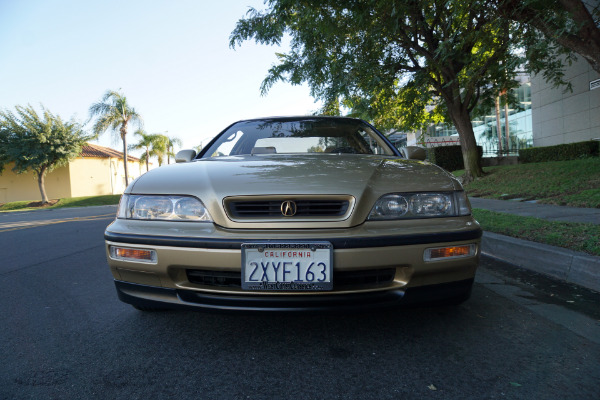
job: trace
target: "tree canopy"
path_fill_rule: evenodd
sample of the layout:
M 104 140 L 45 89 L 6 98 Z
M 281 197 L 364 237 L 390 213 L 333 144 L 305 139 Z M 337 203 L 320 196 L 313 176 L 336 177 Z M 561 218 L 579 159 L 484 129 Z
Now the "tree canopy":
M 542 73 L 546 79 L 552 81 L 556 84 L 560 84 L 564 65 L 561 55 L 566 57 L 568 63 L 574 52 L 578 54 L 588 61 L 594 70 L 600 73 L 600 1 L 591 2 L 580 0 L 495 0 L 489 4 L 498 8 L 499 14 L 506 18 L 517 22 L 521 25 L 519 29 L 522 33 L 523 45 L 527 52 L 530 69 L 535 73 Z
M 93 126 L 93 133 L 97 136 L 108 130 L 115 132 L 119 132 L 123 145 L 123 154 L 125 178 L 125 183 L 127 187 L 129 183 L 127 155 L 127 139 L 128 127 L 130 123 L 135 123 L 141 128 L 143 121 L 141 116 L 128 102 L 126 97 L 120 92 L 108 90 L 103 96 L 100 102 L 92 104 L 89 110 L 91 117 L 98 117 Z
M 286 81 L 293 84 L 308 83 L 313 96 L 324 101 L 326 107 L 337 102 L 376 116 L 380 109 L 394 105 L 403 111 L 396 116 L 398 125 L 406 127 L 425 123 L 430 115 L 425 106 L 438 107 L 438 115 L 447 115 L 459 132 L 465 165 L 465 181 L 483 174 L 479 162 L 471 120 L 471 112 L 486 100 L 490 102 L 500 90 L 513 87 L 517 67 L 522 61 L 511 46 L 511 24 L 501 18 L 482 0 L 379 0 L 340 2 L 335 0 L 268 0 L 265 12 L 250 8 L 246 17 L 238 21 L 229 41 L 232 47 L 251 39 L 263 44 L 280 44 L 286 34 L 291 37 L 291 49 L 287 54 L 277 53 L 279 63 L 270 68 L 261 88 L 264 94 L 277 81 Z
M 22 173 L 32 170 L 37 175 L 39 188 L 43 204 L 48 202 L 44 180 L 46 174 L 56 168 L 65 165 L 80 154 L 81 148 L 90 138 L 79 123 L 73 120 L 66 122 L 42 106 L 42 117 L 38 114 L 32 106 L 28 105 L 27 107 L 15 106 L 15 112 L 0 110 L 0 174 L 7 163 L 14 163 L 13 172 Z

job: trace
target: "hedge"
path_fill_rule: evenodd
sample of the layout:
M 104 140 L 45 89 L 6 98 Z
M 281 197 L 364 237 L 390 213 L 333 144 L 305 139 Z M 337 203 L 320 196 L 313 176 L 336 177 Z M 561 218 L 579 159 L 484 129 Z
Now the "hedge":
M 464 163 L 462 155 L 461 146 L 441 146 L 437 147 L 427 148 L 427 159 L 431 162 L 449 171 L 454 171 L 464 169 Z M 483 154 L 483 149 L 481 146 L 477 146 L 480 162 Z
M 599 156 L 600 151 L 600 141 L 587 141 L 585 142 L 571 143 L 552 146 L 528 148 L 519 150 L 519 163 L 530 163 L 554 161 L 565 161 Z

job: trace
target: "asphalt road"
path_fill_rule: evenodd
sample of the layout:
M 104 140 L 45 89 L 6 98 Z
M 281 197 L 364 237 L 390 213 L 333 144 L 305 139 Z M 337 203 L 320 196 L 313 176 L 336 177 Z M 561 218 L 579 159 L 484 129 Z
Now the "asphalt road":
M 0 214 L 0 399 L 197 399 L 553 399 L 600 399 L 600 295 L 578 287 L 559 283 L 487 258 L 483 260 L 471 300 L 461 306 L 411 309 L 352 315 L 229 315 L 188 312 L 142 313 L 118 301 L 105 259 L 102 233 L 114 214 L 114 207 Z

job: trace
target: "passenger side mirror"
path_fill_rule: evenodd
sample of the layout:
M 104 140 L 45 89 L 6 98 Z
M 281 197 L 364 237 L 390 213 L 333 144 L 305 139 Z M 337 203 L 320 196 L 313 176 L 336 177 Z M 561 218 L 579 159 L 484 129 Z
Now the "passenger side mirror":
M 406 158 L 409 159 L 424 161 L 426 158 L 426 152 L 425 148 L 417 146 L 407 146 L 400 149 L 401 154 Z
M 181 150 L 176 154 L 175 159 L 176 163 L 182 163 L 189 162 L 195 158 L 197 154 L 195 150 L 191 149 L 187 149 L 185 150 Z

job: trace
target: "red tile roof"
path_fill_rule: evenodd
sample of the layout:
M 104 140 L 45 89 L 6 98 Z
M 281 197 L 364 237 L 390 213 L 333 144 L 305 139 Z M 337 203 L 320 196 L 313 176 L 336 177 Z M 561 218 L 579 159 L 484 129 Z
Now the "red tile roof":
M 111 148 L 101 146 L 94 144 L 86 143 L 82 148 L 80 156 L 84 158 L 88 157 L 101 158 L 123 158 L 122 152 L 116 150 Z M 140 162 L 138 158 L 128 155 L 128 161 Z

